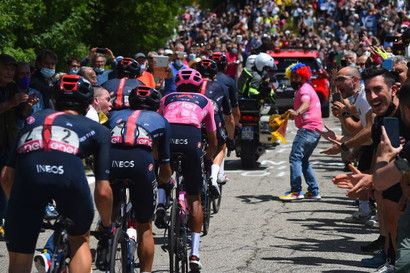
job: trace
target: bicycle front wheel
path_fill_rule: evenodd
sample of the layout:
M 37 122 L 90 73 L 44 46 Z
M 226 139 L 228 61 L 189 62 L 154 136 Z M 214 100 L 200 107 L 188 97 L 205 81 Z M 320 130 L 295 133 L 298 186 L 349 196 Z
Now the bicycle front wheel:
M 118 228 L 115 232 L 112 243 L 111 247 L 110 264 L 110 273 L 116 273 L 127 272 L 127 265 L 128 261 L 127 257 L 128 249 L 127 243 L 124 232 L 121 228 Z

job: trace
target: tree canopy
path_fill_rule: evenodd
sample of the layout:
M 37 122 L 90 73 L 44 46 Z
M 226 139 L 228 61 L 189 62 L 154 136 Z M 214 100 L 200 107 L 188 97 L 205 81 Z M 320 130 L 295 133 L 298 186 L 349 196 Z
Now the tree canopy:
M 193 1 L 183 0 L 118 0 L 114 1 L 108 0 L 1 0 L 0 5 L 0 51 L 11 54 L 19 60 L 34 60 L 36 52 L 43 48 L 49 48 L 55 51 L 59 57 L 59 67 L 63 66 L 66 59 L 72 56 L 85 56 L 90 47 L 108 47 L 117 55 L 132 56 L 138 51 L 146 51 L 159 48 L 164 45 L 171 36 L 177 24 L 177 16 L 183 11 L 183 7 Z

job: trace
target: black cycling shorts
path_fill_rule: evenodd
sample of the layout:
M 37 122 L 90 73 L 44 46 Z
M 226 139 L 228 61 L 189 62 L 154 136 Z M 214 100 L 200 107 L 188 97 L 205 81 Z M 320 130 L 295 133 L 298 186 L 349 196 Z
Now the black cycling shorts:
M 385 199 L 398 203 L 401 198 L 403 193 L 402 190 L 400 183 L 398 183 L 383 191 L 382 194 L 383 199 Z
M 182 171 L 184 179 L 184 188 L 188 195 L 197 195 L 201 193 L 203 180 L 203 156 L 201 136 L 201 130 L 193 126 L 187 125 L 171 124 L 171 154 L 178 153 L 183 153 L 182 167 Z
M 220 119 L 217 115 L 215 115 L 216 131 L 217 139 L 218 143 L 218 147 L 219 147 L 223 146 L 226 142 L 227 138 L 228 138 L 226 128 L 225 130 L 225 125 L 224 121 Z
M 46 204 L 53 199 L 56 202 L 59 213 L 63 216 L 67 217 L 73 221 L 74 225 L 67 230 L 70 235 L 82 235 L 89 231 L 94 215 L 94 210 L 92 198 L 88 183 L 86 178 L 82 161 L 80 158 L 57 151 L 44 152 L 38 151 L 19 156 L 16 166 L 16 176 L 8 206 L 6 220 L 6 227 L 7 247 L 9 251 L 30 254 L 34 253 L 36 243 L 43 219 Z
M 133 180 L 128 185 L 135 218 L 138 223 L 147 223 L 152 221 L 156 207 L 157 188 L 157 184 L 155 172 L 154 159 L 151 152 L 142 148 L 118 147 L 113 147 L 110 152 L 111 154 L 111 160 L 110 179 L 112 187 L 114 199 L 114 204 L 119 197 L 119 187 L 121 183 L 121 180 L 128 179 Z

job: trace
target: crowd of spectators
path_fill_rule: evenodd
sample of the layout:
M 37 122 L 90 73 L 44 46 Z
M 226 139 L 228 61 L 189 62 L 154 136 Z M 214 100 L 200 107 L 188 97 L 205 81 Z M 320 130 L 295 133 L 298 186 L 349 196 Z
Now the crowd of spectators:
M 260 52 L 285 47 L 314 48 L 320 52 L 321 59 L 327 63 L 330 69 L 335 63 L 339 64 L 346 51 L 353 51 L 359 56 L 370 53 L 370 45 L 384 46 L 387 52 L 395 50 L 394 38 L 400 35 L 410 24 L 409 2 L 402 0 L 389 1 L 377 0 L 340 0 L 336 1 L 324 0 L 278 0 L 274 1 L 260 0 L 258 1 L 233 1 L 225 7 L 214 11 L 208 10 L 202 10 L 197 6 L 188 7 L 180 19 L 181 23 L 178 28 L 176 36 L 169 44 L 182 43 L 190 57 L 193 58 L 198 55 L 205 55 L 212 51 L 223 51 L 235 55 L 239 53 L 245 58 L 255 51 Z
M 137 78 L 149 86 L 163 89 L 165 93 L 174 91 L 175 86 L 173 78 L 178 70 L 192 64 L 199 57 L 210 56 L 212 52 L 224 52 L 227 58 L 228 64 L 225 74 L 234 78 L 238 75 L 241 63 L 251 54 L 287 47 L 293 47 L 317 50 L 329 71 L 334 67 L 352 66 L 359 70 L 351 72 L 351 69 L 339 70 L 337 75 L 339 91 L 347 90 L 345 97 L 362 92 L 363 99 L 364 86 L 360 81 L 360 73 L 367 64 L 368 57 L 375 52 L 374 47 L 383 47 L 386 52 L 394 53 L 392 70 L 397 71 L 398 79 L 403 85 L 408 75 L 408 59 L 401 55 L 408 55 L 403 44 L 402 34 L 410 32 L 410 2 L 403 0 L 388 1 L 384 0 L 305 0 L 248 1 L 230 1 L 222 7 L 214 11 L 201 9 L 197 6 L 188 7 L 182 15 L 175 37 L 162 49 L 145 54 L 139 51 L 134 57 L 142 68 L 142 74 Z M 57 63 L 61 61 L 52 50 L 41 50 L 38 55 L 32 68 L 26 63 L 19 63 L 10 55 L 0 53 L 0 169 L 5 164 L 11 145 L 15 140 L 21 122 L 31 113 L 46 108 L 53 107 L 53 86 L 59 74 L 55 72 Z M 111 77 L 116 77 L 106 64 L 114 65 L 123 57 L 115 55 L 108 49 L 92 48 L 88 57 L 82 58 L 71 58 L 66 61 L 67 69 L 66 73 L 82 75 L 96 86 L 101 85 Z M 110 109 L 109 93 L 101 87 L 96 87 L 95 97 L 91 108 L 95 121 L 101 121 Z M 160 55 L 170 56 L 169 77 L 164 79 L 153 78 L 153 58 Z M 352 117 L 347 115 L 343 105 L 339 105 L 339 109 L 333 109 L 334 115 L 341 120 Z M 0 222 L 4 217 L 6 201 L 0 188 Z M 366 197 L 361 208 L 366 211 L 366 220 L 370 220 L 368 198 Z M 366 127 L 366 116 L 356 120 L 356 126 Z M 352 84 L 346 87 L 350 76 Z M 0 236 L 4 233 L 0 223 Z M 357 103 L 356 99 L 351 104 Z

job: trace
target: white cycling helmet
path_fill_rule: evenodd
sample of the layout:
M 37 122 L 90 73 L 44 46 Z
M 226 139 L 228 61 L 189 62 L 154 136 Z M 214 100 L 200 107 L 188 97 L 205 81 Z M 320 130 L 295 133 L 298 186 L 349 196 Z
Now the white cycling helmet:
M 268 69 L 277 70 L 276 64 L 274 63 L 274 59 L 269 54 L 265 53 L 261 53 L 257 55 L 255 59 L 255 67 L 257 71 L 257 72 L 262 73 L 263 71 Z
M 249 57 L 247 58 L 245 67 L 247 70 L 252 71 L 255 63 L 255 59 L 257 55 L 249 55 L 251 56 L 247 56 Z

